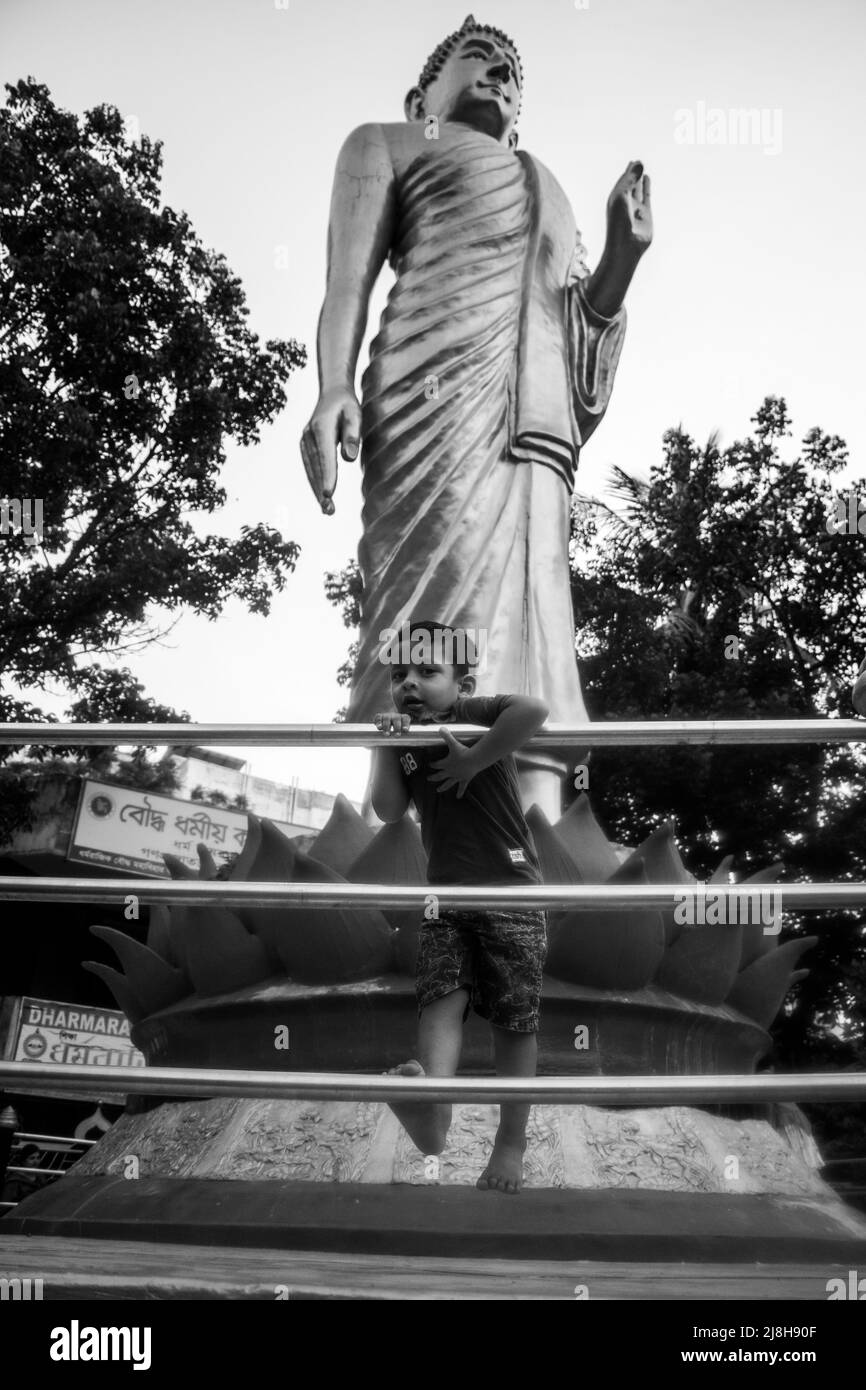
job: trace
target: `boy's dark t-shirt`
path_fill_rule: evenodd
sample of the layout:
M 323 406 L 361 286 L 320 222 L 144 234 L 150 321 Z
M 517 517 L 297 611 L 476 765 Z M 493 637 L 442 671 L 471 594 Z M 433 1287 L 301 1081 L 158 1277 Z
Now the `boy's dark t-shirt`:
M 513 754 L 501 759 L 474 776 L 459 799 L 456 786 L 439 793 L 439 783 L 428 780 L 434 763 L 441 761 L 449 750 L 444 742 L 438 747 L 416 747 L 400 755 L 400 763 L 413 800 L 421 816 L 422 839 L 428 856 L 427 882 L 445 884 L 504 884 L 516 882 L 542 883 L 542 878 L 536 848 L 522 811 L 517 770 Z M 491 727 L 507 703 L 507 695 L 484 697 L 459 697 L 450 716 L 439 723 L 468 723 Z

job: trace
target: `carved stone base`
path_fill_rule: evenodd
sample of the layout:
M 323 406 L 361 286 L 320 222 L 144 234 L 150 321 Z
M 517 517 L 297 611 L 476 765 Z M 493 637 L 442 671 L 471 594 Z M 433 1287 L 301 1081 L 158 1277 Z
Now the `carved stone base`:
M 193 995 L 133 1025 L 132 1038 L 151 1066 L 240 1067 L 255 1070 L 380 1072 L 415 1055 L 418 1028 L 414 977 L 393 975 L 353 983 L 312 985 L 274 980 L 203 1000 Z M 591 988 L 544 976 L 538 1075 L 750 1075 L 772 1042 L 764 1028 L 731 1007 L 686 1000 L 654 985 L 637 990 Z M 491 1029 L 472 1011 L 462 1033 L 461 1075 L 493 1073 Z M 275 1029 L 289 1029 L 290 1049 L 275 1051 Z M 575 1037 L 579 1027 L 585 1035 L 585 1046 L 578 1050 Z
M 272 1179 L 321 1183 L 473 1185 L 489 1157 L 498 1118 L 497 1106 L 456 1105 L 447 1149 L 437 1159 L 419 1154 L 389 1108 L 381 1104 L 222 1099 L 164 1104 L 145 1114 L 125 1115 L 75 1167 L 75 1176 L 99 1175 L 150 1178 Z M 833 1192 L 818 1176 L 820 1157 L 800 1112 L 793 1106 L 775 1107 L 775 1125 L 764 1119 L 728 1119 L 689 1106 L 635 1109 L 538 1105 L 531 1111 L 524 1179 L 528 1188 L 631 1189 L 697 1193 L 760 1194 L 831 1197 Z

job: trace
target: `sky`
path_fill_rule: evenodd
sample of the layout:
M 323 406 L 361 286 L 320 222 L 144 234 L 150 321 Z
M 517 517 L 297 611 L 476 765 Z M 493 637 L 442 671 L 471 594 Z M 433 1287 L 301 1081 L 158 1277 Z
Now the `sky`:
M 750 432 L 750 418 L 766 393 L 786 397 L 797 442 L 814 424 L 849 441 L 851 478 L 864 475 L 863 336 L 866 296 L 862 246 L 866 196 L 858 146 L 866 115 L 862 62 L 866 44 L 866 5 L 850 0 L 498 0 L 473 12 L 512 35 L 525 69 L 519 144 L 552 170 L 571 202 L 593 267 L 604 244 L 606 195 L 631 159 L 641 159 L 652 179 L 655 239 L 628 293 L 629 326 L 610 410 L 581 458 L 578 489 L 599 496 L 614 465 L 645 475 L 660 457 L 663 431 L 680 423 L 699 442 L 719 428 L 723 446 Z M 327 219 L 335 156 L 349 131 L 363 122 L 403 120 L 403 99 L 436 43 L 463 23 L 468 2 L 428 5 L 396 0 L 0 0 L 0 56 L 4 83 L 31 75 L 48 86 L 55 104 L 78 114 L 107 102 L 163 147 L 163 203 L 188 213 L 203 243 L 224 255 L 246 292 L 250 328 L 262 338 L 296 338 L 308 347 L 309 365 L 289 379 L 287 407 L 252 449 L 228 446 L 223 481 L 229 501 L 206 529 L 227 535 L 264 520 L 301 546 L 300 561 L 265 619 L 233 600 L 216 622 L 185 614 L 162 644 L 124 659 L 152 697 L 205 722 L 328 723 L 347 695 L 335 682 L 351 636 L 324 594 L 324 577 L 357 554 L 361 503 L 359 464 L 341 464 L 333 517 L 321 515 L 305 478 L 298 441 L 317 399 L 315 333 L 324 287 Z M 255 774 L 361 798 L 370 756 L 362 750 L 236 748 Z M 393 276 L 386 268 L 374 292 L 358 380 Z M 747 107 L 759 115 L 746 132 L 730 113 Z M 59 696 L 41 702 L 60 714 L 67 702 Z

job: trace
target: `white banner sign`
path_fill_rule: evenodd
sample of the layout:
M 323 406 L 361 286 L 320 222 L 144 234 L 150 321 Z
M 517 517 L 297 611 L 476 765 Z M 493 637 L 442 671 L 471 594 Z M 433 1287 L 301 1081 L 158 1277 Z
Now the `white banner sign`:
M 246 838 L 248 821 L 245 813 L 85 779 L 82 788 L 67 856 L 70 861 L 94 864 L 138 874 L 166 878 L 170 876 L 163 859 L 165 853 L 174 855 L 190 868 L 198 870 L 200 863 L 196 848 L 200 843 L 206 846 L 218 864 L 230 861 L 242 850 Z M 290 827 L 274 822 L 282 830 L 289 831 Z
M 68 1065 L 143 1067 L 147 1064 L 143 1055 L 131 1042 L 129 1022 L 122 1012 L 102 1008 L 22 997 L 17 1031 L 11 1060 Z

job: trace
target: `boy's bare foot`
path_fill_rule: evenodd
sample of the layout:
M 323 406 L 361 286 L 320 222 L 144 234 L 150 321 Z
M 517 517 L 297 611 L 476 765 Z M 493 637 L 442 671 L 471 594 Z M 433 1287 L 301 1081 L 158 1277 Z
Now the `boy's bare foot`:
M 451 1106 L 439 1103 L 403 1103 L 389 1105 L 418 1149 L 425 1155 L 438 1154 L 444 1148 L 451 1119 Z M 424 1068 L 414 1059 L 389 1070 L 386 1074 L 410 1077 L 425 1076 Z
M 391 1075 L 417 1076 L 421 1076 L 425 1075 L 423 1068 L 419 1062 L 413 1059 L 388 1070 L 386 1074 Z
M 497 1190 L 513 1196 L 522 1190 L 524 1144 L 509 1142 L 497 1136 L 489 1163 L 475 1185 L 480 1189 Z

